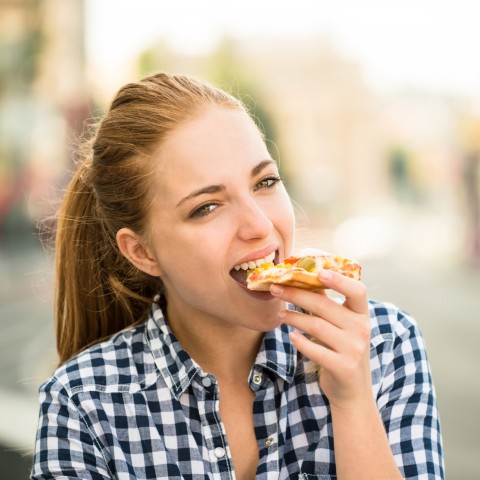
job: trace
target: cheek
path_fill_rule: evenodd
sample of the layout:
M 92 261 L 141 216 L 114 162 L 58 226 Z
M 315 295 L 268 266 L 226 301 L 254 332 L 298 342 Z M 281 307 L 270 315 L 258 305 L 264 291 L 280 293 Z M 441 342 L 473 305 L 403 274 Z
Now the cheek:
M 212 239 L 216 240 L 218 236 L 208 234 L 207 229 L 200 229 L 195 232 L 190 229 L 174 228 L 159 229 L 156 241 L 156 256 L 164 277 L 172 279 L 186 280 L 194 278 L 198 281 L 198 277 L 204 275 L 208 274 L 209 267 L 212 263 L 212 251 L 216 251 L 216 246 L 212 244 Z
M 222 270 L 219 264 L 212 256 L 212 250 L 203 244 L 200 248 L 197 244 L 193 244 L 187 249 L 185 244 L 180 245 L 174 244 L 175 256 L 167 258 L 163 261 L 163 275 L 161 276 L 165 289 L 167 297 L 171 302 L 179 302 L 179 305 L 186 304 L 202 309 L 205 308 L 205 300 L 211 303 L 212 291 L 216 291 L 222 288 L 226 280 L 218 273 Z

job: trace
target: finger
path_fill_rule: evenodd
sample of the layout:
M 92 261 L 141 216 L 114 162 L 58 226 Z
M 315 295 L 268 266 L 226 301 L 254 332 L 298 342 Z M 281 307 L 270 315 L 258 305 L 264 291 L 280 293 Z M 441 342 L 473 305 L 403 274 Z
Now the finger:
M 297 349 L 301 353 L 307 358 L 319 365 L 327 369 L 331 369 L 337 362 L 338 354 L 328 348 L 318 344 L 314 343 L 298 332 L 291 332 L 290 337 L 292 343 Z
M 366 286 L 360 281 L 352 279 L 341 274 L 330 270 L 322 270 L 318 273 L 320 281 L 325 285 L 325 287 L 333 290 L 341 294 L 345 297 L 344 305 L 349 309 L 357 313 L 364 314 L 368 313 L 368 298 Z
M 318 292 L 309 291 L 294 287 L 290 287 L 279 285 L 272 285 L 270 291 L 272 295 L 277 296 L 288 302 L 301 308 L 305 311 L 322 318 L 330 322 L 337 327 L 341 328 L 344 324 L 344 307 L 328 297 L 324 291 Z
M 317 340 L 324 346 L 337 352 L 341 350 L 345 343 L 342 331 L 331 323 L 323 319 L 316 316 L 304 314 L 287 310 L 281 312 L 279 316 L 282 322 L 291 326 L 303 332 Z

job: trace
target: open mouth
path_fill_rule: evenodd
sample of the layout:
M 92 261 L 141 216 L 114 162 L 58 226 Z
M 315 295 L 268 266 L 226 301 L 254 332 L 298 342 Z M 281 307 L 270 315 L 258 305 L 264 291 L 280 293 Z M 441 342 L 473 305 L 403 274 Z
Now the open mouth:
M 244 286 L 246 286 L 246 281 L 248 276 L 255 268 L 259 267 L 263 264 L 273 262 L 274 264 L 278 263 L 278 252 L 272 252 L 271 254 L 265 257 L 250 261 L 236 266 L 230 271 L 230 275 L 235 281 Z

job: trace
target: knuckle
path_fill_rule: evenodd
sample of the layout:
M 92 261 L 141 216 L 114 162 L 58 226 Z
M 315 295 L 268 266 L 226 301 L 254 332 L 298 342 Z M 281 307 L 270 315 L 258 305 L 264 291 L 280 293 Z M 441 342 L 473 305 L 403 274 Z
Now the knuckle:
M 367 287 L 364 283 L 357 281 L 356 284 L 356 294 L 357 294 L 359 298 L 366 298 L 367 296 Z
M 359 332 L 359 336 L 361 339 L 363 344 L 369 342 L 371 334 L 370 325 L 366 322 L 361 322 L 358 327 Z
M 316 338 L 322 337 L 321 336 L 324 329 L 323 328 L 322 322 L 318 320 L 316 320 L 312 326 L 311 330 L 311 334 Z

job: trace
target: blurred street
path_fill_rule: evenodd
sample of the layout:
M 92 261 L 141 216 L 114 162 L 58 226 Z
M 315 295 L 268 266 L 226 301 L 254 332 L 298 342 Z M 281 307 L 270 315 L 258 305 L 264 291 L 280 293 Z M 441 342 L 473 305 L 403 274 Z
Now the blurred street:
M 480 363 L 480 352 L 477 344 L 480 337 L 480 270 L 466 267 L 456 267 L 440 260 L 434 264 L 387 258 L 363 262 L 364 281 L 369 287 L 371 297 L 393 302 L 415 316 L 424 334 L 428 348 L 439 402 L 445 449 L 447 478 L 457 480 L 472 480 L 478 477 L 477 455 L 480 450 L 480 415 L 478 409 L 480 394 L 480 384 L 477 368 Z M 27 477 L 30 458 L 20 456 L 33 448 L 37 416 L 37 388 L 49 374 L 55 361 L 52 319 L 52 299 L 51 290 L 52 276 L 51 259 L 40 249 L 29 249 L 19 252 L 0 252 L 0 318 L 2 333 L 0 340 L 0 441 L 3 445 L 0 460 L 3 466 L 5 455 L 17 457 L 17 471 L 7 472 L 9 480 L 23 479 Z

